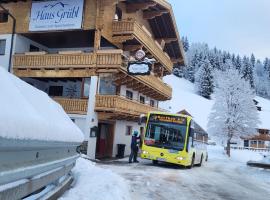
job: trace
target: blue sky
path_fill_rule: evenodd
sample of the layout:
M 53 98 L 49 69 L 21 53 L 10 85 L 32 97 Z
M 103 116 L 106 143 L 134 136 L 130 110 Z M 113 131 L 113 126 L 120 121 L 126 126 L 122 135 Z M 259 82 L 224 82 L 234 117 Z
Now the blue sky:
M 169 0 L 173 7 L 174 12 L 178 27 L 181 36 L 187 36 L 191 42 L 207 42 L 211 48 L 215 46 L 220 49 L 229 51 L 233 53 L 238 53 L 241 55 L 249 55 L 253 52 L 257 58 L 261 58 L 270 57 L 270 0 Z

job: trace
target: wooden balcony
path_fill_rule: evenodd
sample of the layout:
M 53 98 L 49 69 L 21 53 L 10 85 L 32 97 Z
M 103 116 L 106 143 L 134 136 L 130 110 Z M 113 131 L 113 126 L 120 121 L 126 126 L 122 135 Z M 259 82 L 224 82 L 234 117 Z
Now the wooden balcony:
M 115 76 L 115 81 L 116 85 L 125 85 L 129 88 L 133 88 L 132 89 L 152 98 L 162 101 L 171 99 L 172 95 L 172 88 L 168 85 L 164 83 L 161 79 L 151 74 L 152 75 L 146 76 L 132 76 L 128 75 L 125 69 L 121 69 L 119 73 Z
M 156 107 L 155 107 L 132 100 L 126 98 L 121 96 L 115 95 L 96 95 L 95 111 L 100 113 L 98 114 L 102 115 L 108 119 L 108 118 L 121 120 L 122 119 L 129 119 L 133 120 L 138 118 L 141 114 L 146 114 L 151 111 L 162 111 L 162 110 Z
M 53 101 L 54 100 L 60 104 L 62 106 L 66 113 L 71 114 L 81 114 L 85 115 L 87 114 L 88 104 L 88 99 L 75 99 L 59 97 L 53 97 Z
M 162 64 L 169 73 L 171 73 L 173 68 L 173 64 L 169 57 L 162 49 L 158 42 L 154 40 L 150 33 L 144 27 L 139 25 L 136 21 L 114 21 L 113 24 L 113 29 L 112 27 L 114 42 L 118 43 L 122 43 L 135 38 L 138 42 L 144 46 L 155 58 L 158 62 Z
M 98 73 L 106 72 L 108 73 L 117 72 L 117 69 L 122 66 L 123 61 L 122 56 L 122 50 L 101 50 L 96 53 L 68 52 L 63 52 L 60 54 L 50 54 L 37 52 L 26 54 L 28 55 L 23 54 L 13 55 L 13 70 L 16 75 L 20 77 L 89 77 L 97 74 Z

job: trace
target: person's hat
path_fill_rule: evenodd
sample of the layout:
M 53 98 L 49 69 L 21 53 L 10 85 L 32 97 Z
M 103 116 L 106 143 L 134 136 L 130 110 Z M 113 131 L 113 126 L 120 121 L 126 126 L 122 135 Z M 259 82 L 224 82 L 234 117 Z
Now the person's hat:
M 139 132 L 138 134 L 138 131 L 134 131 L 133 134 L 134 136 L 138 136 Z

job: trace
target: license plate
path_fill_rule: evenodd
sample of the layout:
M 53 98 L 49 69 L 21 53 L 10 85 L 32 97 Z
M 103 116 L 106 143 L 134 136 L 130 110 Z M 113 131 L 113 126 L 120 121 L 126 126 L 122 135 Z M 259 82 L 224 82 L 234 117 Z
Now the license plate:
M 166 159 L 164 158 L 157 158 L 158 161 L 166 162 Z

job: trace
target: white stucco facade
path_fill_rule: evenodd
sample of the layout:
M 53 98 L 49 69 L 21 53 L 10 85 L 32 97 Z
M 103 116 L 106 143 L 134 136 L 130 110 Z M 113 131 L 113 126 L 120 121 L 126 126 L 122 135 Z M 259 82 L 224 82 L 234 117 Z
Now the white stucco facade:
M 131 126 L 132 128 L 132 132 L 134 131 L 138 131 L 139 134 L 140 132 L 140 127 L 144 127 L 144 124 L 140 125 L 136 122 L 126 121 L 120 120 L 116 120 L 115 125 L 114 139 L 113 146 L 113 155 L 111 156 L 115 157 L 117 154 L 117 144 L 124 144 L 126 145 L 125 150 L 125 156 L 129 155 L 131 151 L 130 147 L 132 135 L 126 135 L 126 130 L 127 126 Z

